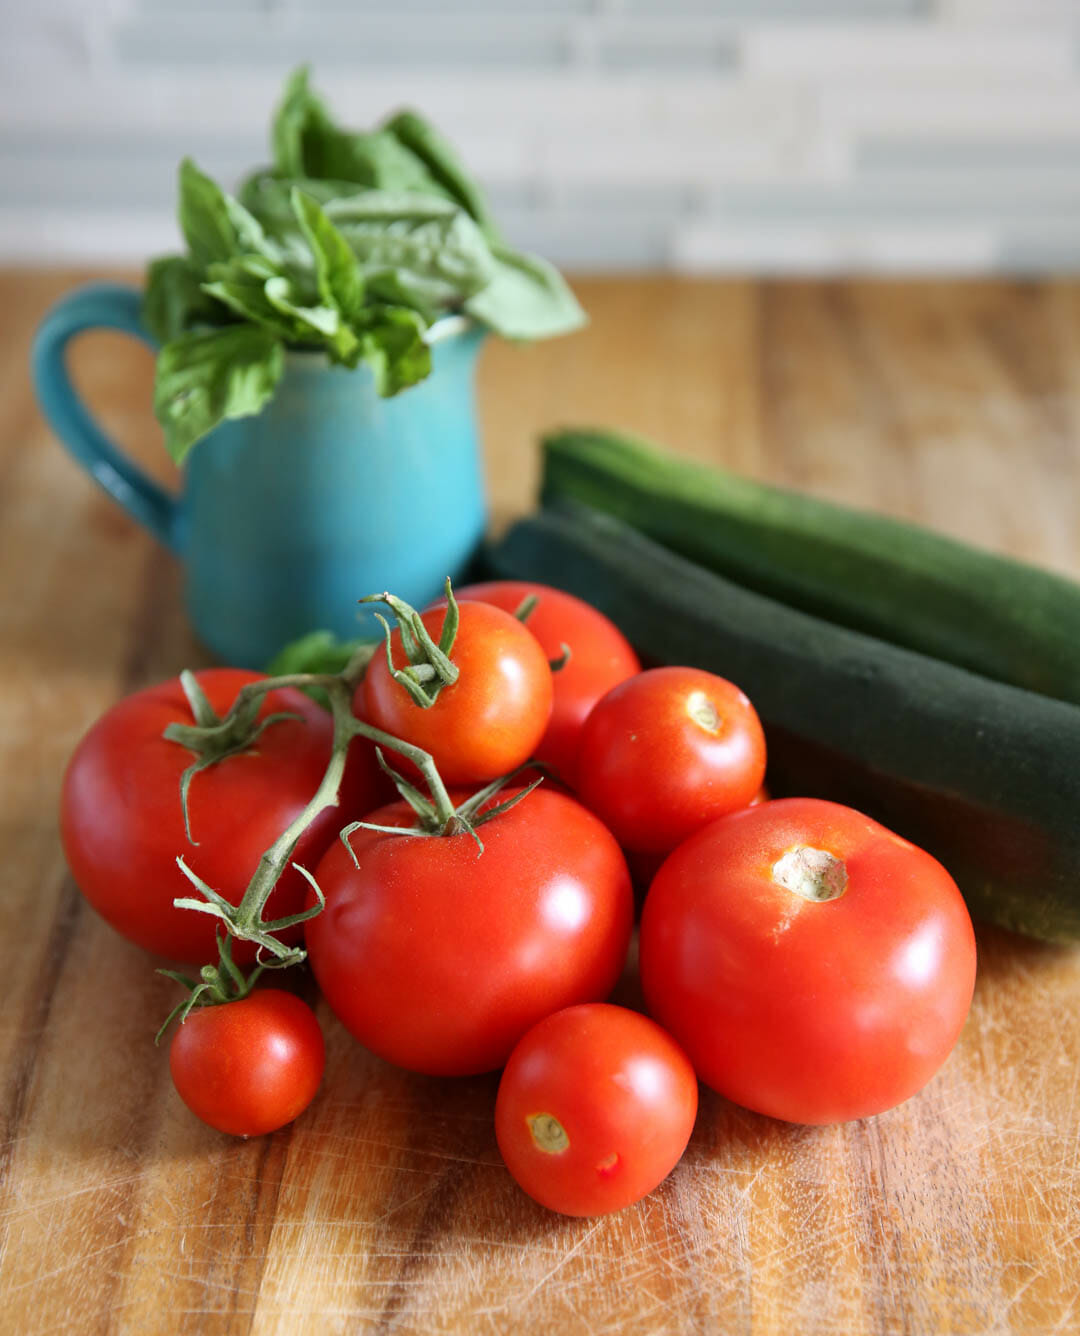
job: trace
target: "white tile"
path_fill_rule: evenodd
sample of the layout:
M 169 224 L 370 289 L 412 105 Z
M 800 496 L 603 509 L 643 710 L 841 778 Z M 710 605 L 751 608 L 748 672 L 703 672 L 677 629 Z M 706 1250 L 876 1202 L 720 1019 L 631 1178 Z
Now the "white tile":
M 816 94 L 824 126 L 859 134 L 887 131 L 918 131 L 930 137 L 969 133 L 997 138 L 1011 134 L 1062 135 L 1080 130 L 1080 81 L 1060 82 L 1001 77 L 962 82 L 946 77 L 894 79 L 854 77 L 827 81 Z
M 744 29 L 741 35 L 742 67 L 746 77 L 796 75 L 824 83 L 836 76 L 931 78 L 944 76 L 959 83 L 987 76 L 1071 78 L 1076 74 L 1075 51 L 1059 32 L 1044 33 L 1032 28 L 1005 31 L 933 23 L 825 26 L 792 24 L 778 27 Z
M 1080 19 L 1080 7 L 1075 0 L 938 0 L 940 16 L 945 20 L 968 23 L 976 27 L 1010 26 L 1019 30 L 1029 29 L 1033 23 L 1042 26 L 1052 23 L 1060 29 L 1074 29 Z
M 143 212 L 128 208 L 112 211 L 95 211 L 66 208 L 61 210 L 10 207 L 0 205 L 0 255 L 6 263 L 51 264 L 68 262 L 139 265 L 149 257 L 180 249 L 180 238 L 176 224 L 170 213 L 164 210 Z

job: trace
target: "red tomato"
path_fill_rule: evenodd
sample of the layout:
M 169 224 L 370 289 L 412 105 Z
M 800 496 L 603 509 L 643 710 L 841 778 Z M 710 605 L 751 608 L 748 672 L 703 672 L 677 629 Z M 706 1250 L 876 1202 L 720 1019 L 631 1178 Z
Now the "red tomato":
M 461 673 L 458 681 L 442 690 L 433 706 L 425 710 L 413 702 L 405 689 L 391 677 L 384 653 L 375 654 L 357 695 L 356 711 L 377 727 L 430 753 L 445 784 L 483 782 L 507 773 L 529 758 L 543 735 L 552 709 L 552 676 L 546 657 L 534 637 L 512 616 L 487 604 L 461 601 L 459 626 L 450 657 Z M 426 611 L 421 618 L 433 639 L 438 642 L 446 606 Z M 397 629 L 390 640 L 395 667 L 408 666 Z
M 541 584 L 516 581 L 497 581 L 467 586 L 457 592 L 459 597 L 486 602 L 513 614 L 530 595 L 539 599 L 523 624 L 537 639 L 549 661 L 560 658 L 565 644 L 572 651 L 568 662 L 553 675 L 553 706 L 550 721 L 535 756 L 556 770 L 569 781 L 573 781 L 580 733 L 587 715 L 599 699 L 615 685 L 640 672 L 640 661 L 629 643 L 615 625 L 599 611 L 572 594 Z
M 740 1105 L 789 1121 L 816 1124 L 859 1118 L 884 1111 L 911 1096 L 933 1076 L 955 1044 L 969 1009 L 975 977 L 975 944 L 970 918 L 954 881 L 934 858 L 853 809 L 814 799 L 785 799 L 728 815 L 695 835 L 667 859 L 650 888 L 643 913 L 640 943 L 641 979 L 650 1011 L 684 1046 L 702 1080 Z M 816 902 L 807 895 L 834 895 Z
M 188 793 L 193 845 L 186 838 L 180 799 L 180 776 L 194 758 L 186 748 L 161 736 L 169 722 L 195 722 L 178 678 L 133 694 L 114 706 L 83 737 L 69 763 L 62 787 L 60 818 L 62 844 L 73 877 L 87 899 L 109 923 L 131 941 L 171 959 L 194 964 L 217 960 L 214 917 L 173 907 L 174 898 L 199 894 L 174 862 L 178 856 L 226 899 L 238 904 L 261 855 L 312 798 L 329 760 L 332 728 L 329 714 L 300 692 L 280 689 L 265 696 L 259 715 L 289 710 L 300 718 L 273 723 L 260 736 L 251 752 L 232 756 L 195 775 Z M 347 811 L 370 805 L 376 787 L 371 747 L 353 745 L 342 796 Z M 238 669 L 212 669 L 195 674 L 215 710 L 223 716 L 241 687 L 260 675 Z M 294 858 L 311 869 L 341 825 L 337 809 L 326 810 L 301 837 Z M 264 913 L 266 919 L 297 913 L 306 899 L 307 883 L 290 867 L 281 877 Z M 254 947 L 237 940 L 233 956 L 241 965 L 253 961 Z M 282 934 L 284 940 L 299 940 L 299 928 Z
M 360 869 L 339 841 L 330 848 L 314 874 L 327 899 L 324 911 L 305 926 L 311 966 L 332 1009 L 361 1043 L 398 1066 L 434 1075 L 468 1075 L 500 1067 L 521 1035 L 540 1018 L 566 1005 L 604 998 L 618 979 L 626 956 L 632 924 L 632 900 L 626 864 L 613 838 L 597 819 L 570 797 L 541 788 L 480 828 L 484 853 L 468 834 L 422 837 L 359 831 L 350 838 Z M 377 824 L 414 825 L 411 812 L 403 802 L 371 814 Z
M 311 1008 L 294 994 L 274 989 L 262 989 L 234 1002 L 196 1008 L 176 1030 L 170 1047 L 170 1067 L 174 1085 L 187 1107 L 209 1126 L 233 1135 L 252 1136 L 268 1133 L 292 1121 L 311 1103 L 322 1079 L 326 1054 L 322 1032 Z
M 666 853 L 711 820 L 750 803 L 763 781 L 765 770 L 765 740 L 758 717 L 746 695 L 727 680 L 694 668 L 666 667 L 649 670 L 613 688 L 592 710 L 582 731 L 577 786 L 583 801 L 604 820 L 624 848 L 646 852 Z
M 654 1189 L 674 1168 L 687 1145 L 695 1121 L 698 1097 L 696 1076 L 688 1058 L 670 1036 L 647 1017 L 621 1007 L 595 1003 L 567 1008 L 543 1019 L 522 1038 L 511 1055 L 499 1084 L 495 1118 L 497 1140 L 505 1163 L 520 1186 L 542 1205 L 572 1216 L 600 1215 L 630 1205 Z

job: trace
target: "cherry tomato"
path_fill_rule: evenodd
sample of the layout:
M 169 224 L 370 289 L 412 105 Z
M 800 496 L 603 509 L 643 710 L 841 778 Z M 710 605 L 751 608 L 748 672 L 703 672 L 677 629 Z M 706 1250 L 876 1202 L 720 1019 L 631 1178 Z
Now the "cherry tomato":
M 229 757 L 194 776 L 188 793 L 193 844 L 187 840 L 180 801 L 180 777 L 194 758 L 186 748 L 161 736 L 169 722 L 195 722 L 178 678 L 130 695 L 107 711 L 81 740 L 69 763 L 62 787 L 60 822 L 64 852 L 75 881 L 94 908 L 127 939 L 171 959 L 192 964 L 216 961 L 215 918 L 173 906 L 174 898 L 199 894 L 176 865 L 177 855 L 225 899 L 238 903 L 261 855 L 312 798 L 330 758 L 331 716 L 301 692 L 280 689 L 265 696 L 259 715 L 288 711 L 299 717 L 272 723 L 258 738 L 252 751 Z M 373 802 L 376 783 L 372 748 L 353 744 L 342 789 L 347 811 Z M 223 716 L 241 687 L 260 675 L 236 669 L 212 669 L 195 674 L 215 710 Z M 311 869 L 341 825 L 336 808 L 326 810 L 300 838 L 294 858 Z M 291 867 L 281 877 L 264 912 L 265 919 L 288 916 L 303 907 L 308 885 Z M 236 941 L 233 956 L 241 965 L 254 959 L 252 944 Z M 299 940 L 299 928 L 282 934 L 284 940 Z
M 324 1038 L 314 1013 L 306 1003 L 291 993 L 270 988 L 258 990 L 234 1002 L 196 1008 L 175 1031 L 170 1050 L 170 1067 L 174 1085 L 186 1105 L 199 1119 L 220 1131 L 245 1137 L 268 1133 L 292 1121 L 312 1102 L 322 1078 L 325 1061 Z
M 649 1018 L 616 1005 L 596 1004 L 570 1007 L 540 1021 L 516 1045 L 500 1081 L 495 1114 L 497 1140 L 506 1165 L 520 1186 L 540 1204 L 572 1216 L 592 1216 L 620 1209 L 648 1194 L 672 1171 L 685 1149 L 694 1125 L 698 1100 L 697 1081 L 692 1065 L 677 1043 Z
M 349 839 L 359 865 L 337 840 L 314 873 L 326 899 L 325 910 L 305 926 L 310 962 L 329 1005 L 359 1042 L 396 1065 L 433 1075 L 467 1075 L 500 1067 L 521 1035 L 540 1018 L 571 1003 L 604 999 L 621 974 L 632 926 L 632 900 L 625 860 L 604 825 L 572 798 L 540 788 L 478 829 L 484 850 L 466 833 L 443 836 L 391 835 L 359 830 Z M 370 815 L 375 824 L 413 826 L 412 812 L 403 802 Z
M 592 710 L 582 731 L 576 787 L 584 802 L 604 820 L 625 849 L 664 854 L 714 818 L 749 804 L 763 782 L 765 767 L 765 739 L 756 713 L 746 695 L 725 679 L 695 668 L 667 667 L 645 671 L 610 690 Z
M 449 657 L 461 672 L 458 681 L 442 690 L 433 706 L 421 709 L 390 674 L 384 653 L 375 654 L 356 698 L 356 711 L 375 726 L 432 754 L 443 781 L 451 784 L 487 781 L 510 771 L 530 757 L 546 729 L 552 706 L 552 676 L 546 657 L 535 638 L 513 616 L 488 604 L 460 601 L 460 625 Z M 433 639 L 438 642 L 446 606 L 426 611 L 421 618 Z M 408 666 L 397 629 L 390 639 L 395 667 Z
M 497 581 L 467 586 L 458 591 L 460 597 L 488 603 L 514 614 L 528 596 L 538 601 L 523 623 L 538 640 L 548 660 L 560 659 L 564 645 L 570 649 L 570 659 L 553 676 L 553 707 L 548 727 L 535 753 L 537 759 L 554 768 L 564 778 L 573 783 L 580 733 L 585 719 L 598 700 L 615 685 L 640 672 L 640 661 L 625 637 L 609 619 L 586 602 L 570 594 L 542 584 L 514 581 Z
M 639 969 L 650 1012 L 682 1043 L 702 1080 L 738 1104 L 787 1121 L 816 1124 L 859 1118 L 884 1111 L 914 1094 L 933 1076 L 954 1046 L 969 1009 L 975 977 L 975 944 L 970 918 L 954 881 L 936 859 L 863 815 L 840 805 L 811 798 L 774 801 L 724 817 L 692 837 L 666 860 L 649 889 L 641 924 Z

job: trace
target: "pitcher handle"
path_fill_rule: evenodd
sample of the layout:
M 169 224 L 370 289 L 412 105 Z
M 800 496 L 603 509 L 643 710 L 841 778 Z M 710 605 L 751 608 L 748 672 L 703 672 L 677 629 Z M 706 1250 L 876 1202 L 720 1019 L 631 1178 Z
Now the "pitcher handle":
M 181 553 L 180 506 L 177 498 L 146 475 L 102 430 L 74 388 L 67 368 L 66 349 L 70 339 L 83 332 L 101 328 L 129 333 L 155 350 L 158 346 L 141 319 L 142 292 L 126 285 L 105 283 L 83 287 L 63 297 L 48 313 L 37 331 L 32 351 L 32 374 L 36 395 L 44 415 L 63 445 L 105 491 L 171 551 Z

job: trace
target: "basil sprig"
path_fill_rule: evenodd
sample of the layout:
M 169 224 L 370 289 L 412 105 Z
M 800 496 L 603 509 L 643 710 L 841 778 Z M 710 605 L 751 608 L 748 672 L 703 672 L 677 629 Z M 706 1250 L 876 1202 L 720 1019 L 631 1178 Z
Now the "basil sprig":
M 451 312 L 461 312 L 508 339 L 527 340 L 567 333 L 584 323 L 584 313 L 561 275 L 543 259 L 510 250 L 496 228 L 483 194 L 446 141 L 414 111 L 400 112 L 374 131 L 352 132 L 337 125 L 301 69 L 290 77 L 272 127 L 274 166 L 251 174 L 234 199 L 186 158 L 179 170 L 179 219 L 187 253 L 153 260 L 148 273 L 143 319 L 162 346 L 156 370 L 155 407 L 170 453 L 178 461 L 222 420 L 258 413 L 273 394 L 283 370 L 285 349 L 317 350 L 344 367 L 370 366 L 380 395 L 393 395 L 427 377 L 432 365 L 425 333 L 436 320 Z

